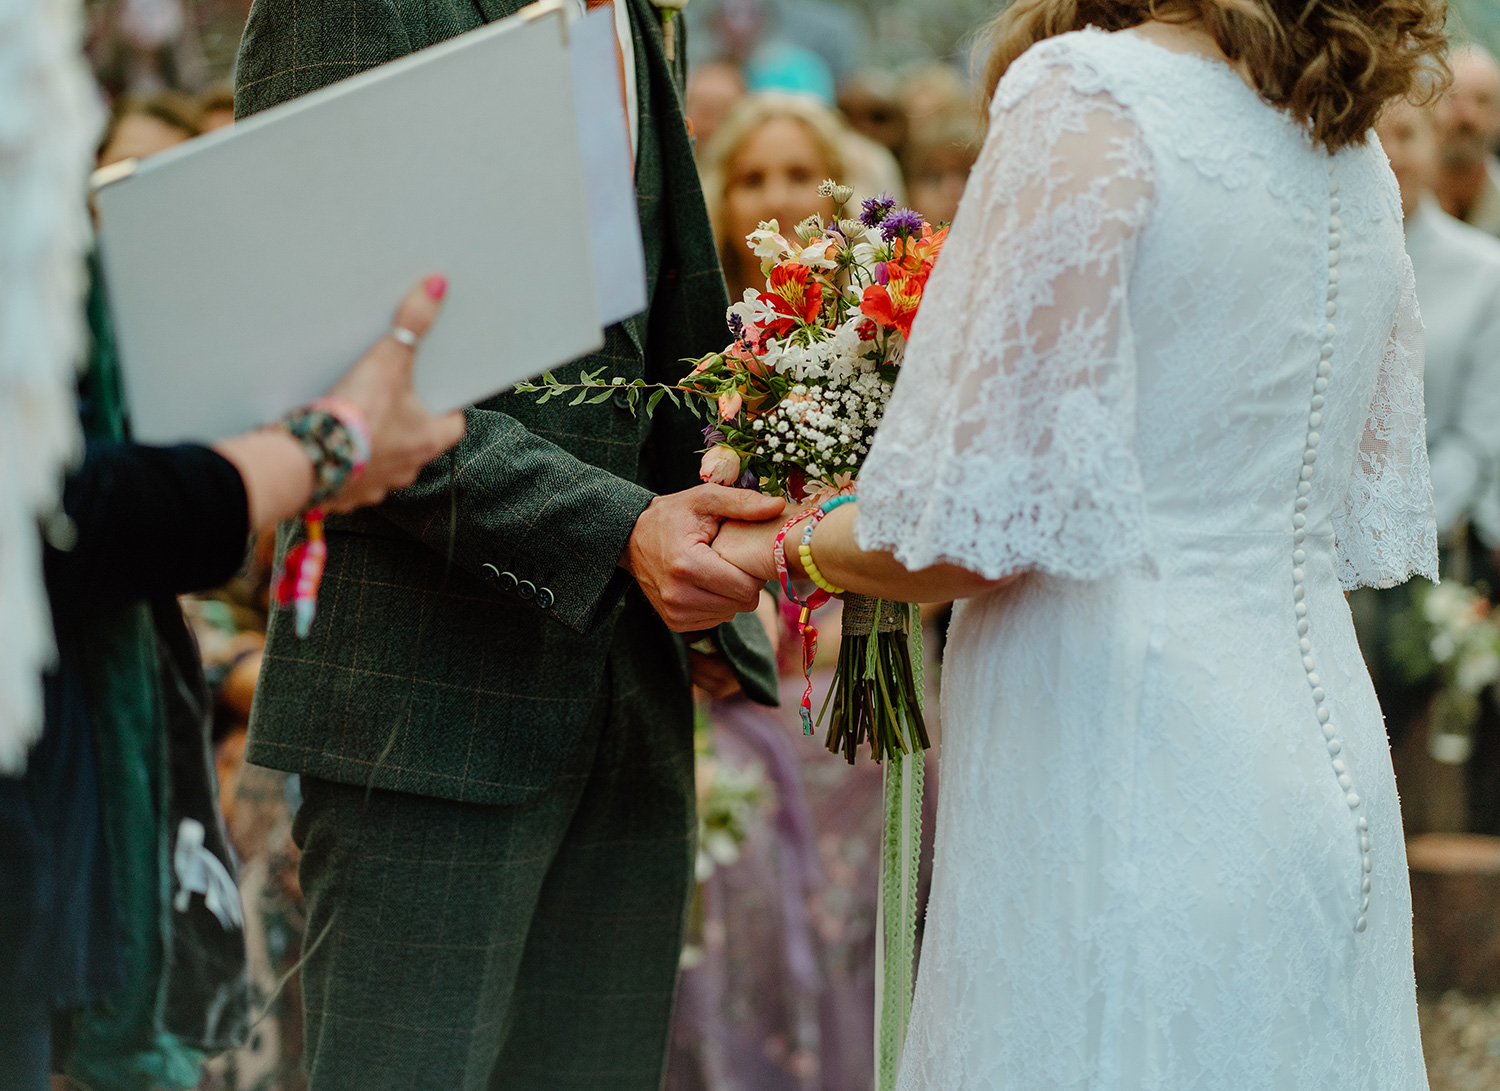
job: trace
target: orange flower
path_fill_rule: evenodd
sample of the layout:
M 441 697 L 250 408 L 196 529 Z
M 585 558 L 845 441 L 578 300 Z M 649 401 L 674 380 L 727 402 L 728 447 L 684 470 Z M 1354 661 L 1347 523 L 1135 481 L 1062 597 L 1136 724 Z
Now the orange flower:
M 896 238 L 892 243 L 892 258 L 886 265 L 887 285 L 874 284 L 866 288 L 862 296 L 861 313 L 884 326 L 894 328 L 909 338 L 912 321 L 920 305 L 925 286 L 947 237 L 948 227 L 934 233 L 928 224 L 920 238 L 908 239 Z
M 892 276 L 886 286 L 872 285 L 864 290 L 861 305 L 861 314 L 881 325 L 899 330 L 903 336 L 909 336 L 912 322 L 920 304 L 926 276 Z
M 764 326 L 768 336 L 778 337 L 786 335 L 799 323 L 815 323 L 822 307 L 823 289 L 813 278 L 811 270 L 797 262 L 787 262 L 773 268 L 769 277 L 769 291 L 760 295 L 759 300 L 774 310 L 779 317 Z
M 711 447 L 703 456 L 700 468 L 700 479 L 705 482 L 728 486 L 734 484 L 740 476 L 741 457 L 731 448 L 722 444 Z
M 920 238 L 904 239 L 898 237 L 892 241 L 892 260 L 887 264 L 892 276 L 897 268 L 907 274 L 920 276 L 925 282 L 947 238 L 948 227 L 934 233 L 931 226 L 926 225 Z

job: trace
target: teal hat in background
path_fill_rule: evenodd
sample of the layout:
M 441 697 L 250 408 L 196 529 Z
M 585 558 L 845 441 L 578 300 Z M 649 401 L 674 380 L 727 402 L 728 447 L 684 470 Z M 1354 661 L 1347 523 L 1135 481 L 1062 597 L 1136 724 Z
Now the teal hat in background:
M 750 92 L 770 91 L 814 96 L 831 107 L 835 102 L 835 82 L 829 65 L 817 52 L 790 43 L 774 41 L 755 51 L 746 68 L 746 85 Z

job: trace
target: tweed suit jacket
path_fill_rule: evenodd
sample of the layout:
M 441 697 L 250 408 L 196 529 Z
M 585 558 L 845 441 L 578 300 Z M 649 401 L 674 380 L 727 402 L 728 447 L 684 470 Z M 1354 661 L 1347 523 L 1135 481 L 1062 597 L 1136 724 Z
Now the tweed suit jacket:
M 650 609 L 623 610 L 624 596 L 641 594 L 618 564 L 637 518 L 656 494 L 695 486 L 702 431 L 691 415 L 663 403 L 652 423 L 630 412 L 622 397 L 596 405 L 536 404 L 534 395 L 503 394 L 467 410 L 467 436 L 454 450 L 427 467 L 416 483 L 372 509 L 328 521 L 328 556 L 316 622 L 308 639 L 296 639 L 287 610 L 274 613 L 253 711 L 248 758 L 256 763 L 343 782 L 479 803 L 521 803 L 546 789 L 575 745 L 604 684 L 605 663 L 617 625 L 662 625 Z M 602 351 L 556 372 L 565 382 L 584 368 L 627 379 L 676 380 L 687 368 L 681 361 L 722 346 L 727 299 L 682 112 L 683 63 L 668 65 L 658 17 L 648 0 L 624 0 L 634 27 L 640 126 L 636 182 L 651 301 L 647 313 L 608 329 Z M 247 115 L 507 15 L 523 6 L 515 0 L 254 0 L 237 63 L 236 114 Z M 775 669 L 768 642 L 751 614 L 714 633 L 752 698 L 776 703 Z M 679 640 L 677 659 L 646 678 L 614 679 L 614 686 L 675 720 L 686 706 L 686 655 Z M 283 526 L 277 552 L 284 555 L 296 528 Z M 508 259 L 497 226 L 496 261 Z M 497 223 L 526 211 L 501 209 Z

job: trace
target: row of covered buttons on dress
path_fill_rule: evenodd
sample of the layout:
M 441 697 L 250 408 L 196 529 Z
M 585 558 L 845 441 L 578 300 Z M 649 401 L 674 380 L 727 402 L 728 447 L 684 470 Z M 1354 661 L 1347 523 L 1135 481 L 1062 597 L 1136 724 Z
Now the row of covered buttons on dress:
M 511 572 L 498 569 L 494 564 L 485 563 L 481 566 L 490 581 L 497 583 L 502 594 L 513 596 L 524 602 L 529 602 L 543 610 L 549 609 L 555 603 L 555 594 L 545 586 L 539 587 L 529 580 L 521 579 Z
M 1325 337 L 1322 343 L 1311 405 L 1293 517 L 1293 592 L 1302 660 L 1328 754 L 1340 788 L 1345 792 L 1345 802 L 1355 816 L 1361 855 L 1361 892 L 1355 932 L 1366 931 L 1372 867 L 1369 825 L 1345 762 L 1340 757 L 1343 749 L 1327 703 L 1327 696 L 1312 653 L 1304 570 L 1308 499 L 1319 447 L 1336 330 L 1333 320 L 1338 312 L 1339 274 L 1338 267 L 1342 228 L 1338 180 L 1333 177 L 1334 161 L 1331 156 L 1328 164 L 1330 203 L 1328 250 L 1328 277 Z

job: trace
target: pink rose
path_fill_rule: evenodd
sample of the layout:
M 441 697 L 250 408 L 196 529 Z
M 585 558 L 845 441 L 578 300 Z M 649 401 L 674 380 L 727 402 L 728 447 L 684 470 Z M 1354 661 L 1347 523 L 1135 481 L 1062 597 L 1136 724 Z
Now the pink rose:
M 721 444 L 710 448 L 703 456 L 700 468 L 700 479 L 705 482 L 728 486 L 734 485 L 740 475 L 740 456 L 731 448 Z
M 738 415 L 743 405 L 743 397 L 738 390 L 721 393 L 718 399 L 718 409 L 722 420 L 729 421 Z

